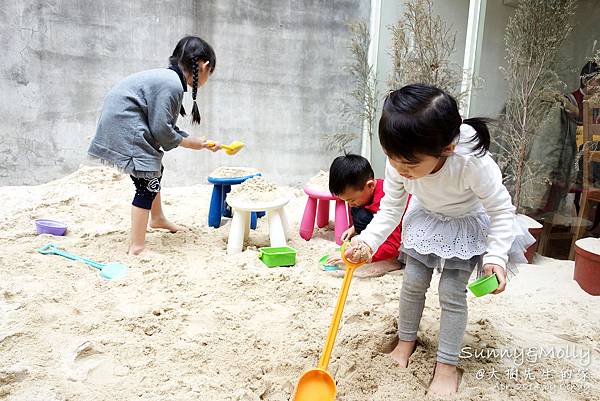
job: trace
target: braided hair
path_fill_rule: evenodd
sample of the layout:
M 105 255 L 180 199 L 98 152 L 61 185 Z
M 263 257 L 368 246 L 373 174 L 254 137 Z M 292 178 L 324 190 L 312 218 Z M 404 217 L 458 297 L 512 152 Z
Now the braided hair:
M 199 74 L 198 67 L 198 58 L 193 60 L 192 67 L 192 73 L 193 77 L 192 84 L 192 97 L 193 101 L 192 114 L 192 121 L 197 124 L 200 124 L 201 118 L 198 108 L 196 100 L 197 93 L 198 87 L 198 72 Z
M 178 66 L 186 71 L 187 73 L 192 75 L 192 97 L 193 101 L 192 114 L 192 122 L 196 124 L 200 124 L 201 118 L 196 99 L 198 87 L 199 73 L 199 64 L 208 62 L 208 67 L 211 74 L 215 70 L 216 58 L 214 51 L 210 45 L 202 39 L 196 36 L 186 36 L 178 42 L 169 61 L 171 65 Z M 181 116 L 187 115 L 182 104 L 180 111 Z

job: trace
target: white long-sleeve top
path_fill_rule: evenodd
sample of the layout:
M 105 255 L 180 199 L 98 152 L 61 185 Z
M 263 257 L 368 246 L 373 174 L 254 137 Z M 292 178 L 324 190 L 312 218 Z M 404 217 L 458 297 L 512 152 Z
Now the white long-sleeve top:
M 487 240 L 487 251 L 483 258 L 483 264 L 490 263 L 499 265 L 505 268 L 513 239 L 513 226 L 515 218 L 515 208 L 512 204 L 510 195 L 503 184 L 500 169 L 488 153 L 479 157 L 472 151 L 473 143 L 468 141 L 477 133 L 471 126 L 464 124 L 460 127 L 460 135 L 454 153 L 448 157 L 440 170 L 434 173 L 418 179 L 407 179 L 401 176 L 386 159 L 384 188 L 385 196 L 381 199 L 380 210 L 358 238 L 370 246 L 374 253 L 401 221 L 409 192 L 419 204 L 429 211 L 449 217 L 457 217 L 473 214 L 484 209 L 490 218 L 490 224 Z

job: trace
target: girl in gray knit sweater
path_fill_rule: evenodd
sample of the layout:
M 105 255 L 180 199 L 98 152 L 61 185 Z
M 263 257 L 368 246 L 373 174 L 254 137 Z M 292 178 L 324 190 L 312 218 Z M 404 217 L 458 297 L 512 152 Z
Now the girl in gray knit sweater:
M 168 220 L 163 213 L 160 194 L 160 183 L 163 169 L 162 162 L 163 153 L 179 146 L 191 149 L 217 151 L 221 146 L 209 144 L 206 140 L 190 136 L 176 126 L 178 114 L 185 116 L 182 100 L 189 84 L 192 88 L 192 122 L 199 125 L 201 119 L 196 100 L 197 90 L 206 83 L 215 68 L 216 58 L 212 47 L 199 37 L 187 36 L 179 41 L 172 54 L 169 68 L 144 71 L 129 76 L 112 88 L 105 97 L 95 136 L 88 151 L 90 155 L 110 164 L 131 176 L 136 189 L 132 204 L 131 223 L 131 239 L 128 254 L 138 255 L 144 248 L 147 224 L 154 228 L 163 228 L 173 232 L 177 231 L 177 226 Z

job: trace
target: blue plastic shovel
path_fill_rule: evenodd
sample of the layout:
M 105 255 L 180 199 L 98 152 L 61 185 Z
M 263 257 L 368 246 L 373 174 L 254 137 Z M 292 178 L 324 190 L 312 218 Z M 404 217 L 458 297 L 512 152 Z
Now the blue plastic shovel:
M 128 271 L 128 267 L 122 264 L 114 262 L 103 264 L 69 253 L 60 249 L 53 244 L 49 244 L 36 250 L 38 252 L 46 255 L 51 254 L 62 256 L 71 260 L 81 261 L 90 266 L 99 270 L 100 272 L 100 276 L 107 279 L 116 279 L 126 275 Z

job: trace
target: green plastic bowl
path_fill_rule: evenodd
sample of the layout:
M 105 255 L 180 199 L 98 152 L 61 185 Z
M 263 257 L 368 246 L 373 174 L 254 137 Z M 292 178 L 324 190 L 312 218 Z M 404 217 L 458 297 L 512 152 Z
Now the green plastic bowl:
M 339 267 L 336 265 L 330 265 L 326 264 L 327 259 L 329 258 L 329 254 L 326 254 L 322 256 L 319 261 L 319 266 L 323 268 L 326 271 L 334 271 L 339 270 Z
M 468 285 L 469 290 L 476 296 L 479 297 L 486 295 L 494 291 L 499 287 L 499 283 L 495 273 L 493 275 L 487 276 L 482 277 L 473 282 Z
M 259 248 L 259 253 L 258 257 L 263 263 L 269 267 L 287 266 L 291 266 L 295 265 L 296 259 L 296 250 L 290 247 L 266 247 L 262 248 Z

